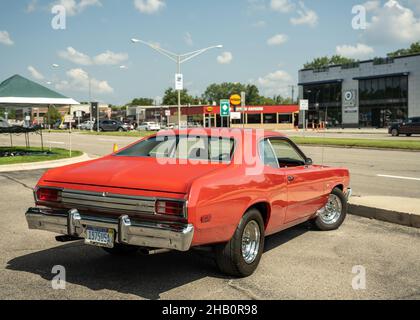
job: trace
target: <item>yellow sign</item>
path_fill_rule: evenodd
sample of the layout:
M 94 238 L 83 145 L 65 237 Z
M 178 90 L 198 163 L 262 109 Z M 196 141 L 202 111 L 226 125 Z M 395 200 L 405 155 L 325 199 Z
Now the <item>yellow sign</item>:
M 231 105 L 237 106 L 241 104 L 241 96 L 237 94 L 230 96 L 230 101 Z
M 208 107 L 207 110 L 207 112 L 213 112 L 213 107 Z

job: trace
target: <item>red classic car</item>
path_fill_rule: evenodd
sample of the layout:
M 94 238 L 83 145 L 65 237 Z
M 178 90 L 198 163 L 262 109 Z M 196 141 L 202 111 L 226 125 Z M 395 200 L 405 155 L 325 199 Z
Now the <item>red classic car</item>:
M 347 200 L 351 193 L 348 170 L 315 165 L 292 141 L 279 133 L 256 130 L 221 129 L 192 129 L 188 130 L 162 132 L 146 138 L 104 158 L 51 170 L 45 173 L 34 190 L 36 207 L 28 209 L 26 216 L 29 228 L 50 231 L 61 235 L 56 239 L 63 242 L 83 239 L 85 243 L 101 247 L 111 254 L 131 254 L 140 249 L 151 254 L 170 250 L 187 251 L 198 246 L 213 246 L 217 264 L 221 271 L 230 275 L 242 277 L 251 275 L 256 269 L 263 253 L 265 237 L 310 220 L 316 228 L 327 231 L 337 229 L 344 221 L 347 209 Z

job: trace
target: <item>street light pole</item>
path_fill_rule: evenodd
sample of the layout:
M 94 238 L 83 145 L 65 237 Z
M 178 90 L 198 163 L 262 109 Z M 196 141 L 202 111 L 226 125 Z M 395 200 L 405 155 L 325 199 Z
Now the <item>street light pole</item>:
M 177 71 L 179 75 L 181 72 L 181 64 L 182 64 L 210 50 L 218 48 L 223 48 L 222 45 L 213 46 L 195 51 L 183 54 L 177 54 L 167 50 L 161 48 L 157 45 L 150 43 L 144 41 L 139 39 L 134 38 L 130 41 L 135 44 L 140 43 L 145 45 L 165 56 L 177 64 Z M 178 127 L 181 128 L 181 91 L 183 90 L 178 89 Z

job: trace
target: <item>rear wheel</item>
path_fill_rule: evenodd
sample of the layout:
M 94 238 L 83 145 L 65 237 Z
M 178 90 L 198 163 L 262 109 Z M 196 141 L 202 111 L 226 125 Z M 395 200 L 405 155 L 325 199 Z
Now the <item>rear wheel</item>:
M 391 132 L 392 136 L 394 137 L 398 137 L 399 135 L 399 131 L 397 129 L 393 129 Z
M 119 128 L 118 131 L 120 132 L 124 132 L 124 129 L 123 128 Z
M 407 137 L 411 137 L 413 135 L 411 134 L 406 134 Z
M 264 240 L 265 236 L 264 229 L 264 222 L 260 212 L 255 209 L 251 209 L 242 218 L 233 237 L 228 243 L 217 245 L 215 248 L 216 262 L 220 270 L 225 274 L 238 277 L 246 277 L 252 275 L 258 266 L 264 249 Z
M 138 247 L 125 245 L 119 244 L 114 244 L 116 245 L 112 248 L 102 248 L 103 250 L 112 255 L 121 256 L 129 256 L 134 254 L 138 252 L 139 248 Z
M 322 231 L 326 231 L 335 230 L 339 228 L 343 223 L 346 217 L 347 211 L 347 200 L 343 192 L 339 189 L 335 188 L 330 195 L 327 203 L 325 207 L 321 209 L 317 218 L 313 222 L 316 228 Z

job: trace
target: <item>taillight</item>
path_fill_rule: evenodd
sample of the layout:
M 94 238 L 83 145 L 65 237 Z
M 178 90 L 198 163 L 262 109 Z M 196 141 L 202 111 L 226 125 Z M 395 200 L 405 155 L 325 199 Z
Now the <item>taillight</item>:
M 42 202 L 59 202 L 60 200 L 61 195 L 61 191 L 57 189 L 41 188 L 40 188 L 36 191 L 36 195 L 37 201 Z
M 183 202 L 175 201 L 161 200 L 157 200 L 155 206 L 155 210 L 157 214 L 168 215 L 183 217 L 184 215 L 184 204 Z

